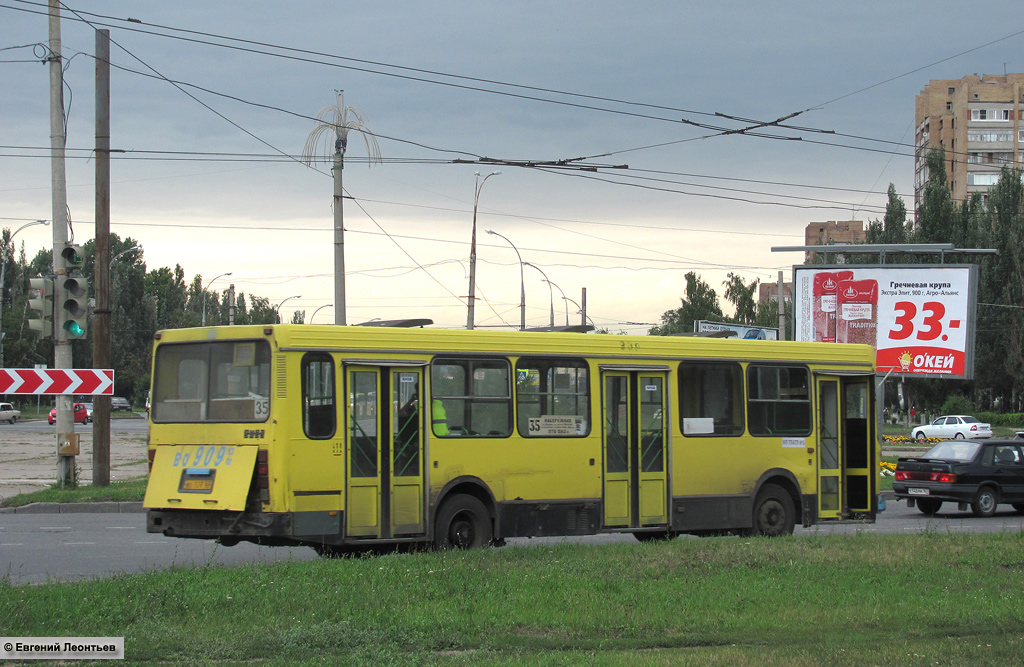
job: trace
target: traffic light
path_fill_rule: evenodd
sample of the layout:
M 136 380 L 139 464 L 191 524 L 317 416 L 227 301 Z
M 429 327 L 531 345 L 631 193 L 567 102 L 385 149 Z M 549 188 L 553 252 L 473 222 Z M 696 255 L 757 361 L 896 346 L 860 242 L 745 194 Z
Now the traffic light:
M 85 337 L 87 325 L 87 301 L 88 287 L 85 279 L 82 275 L 67 276 L 64 281 L 64 285 L 66 297 L 63 306 L 64 316 L 63 327 L 68 333 L 70 339 L 80 339 Z
M 53 280 L 49 278 L 31 278 L 29 288 L 35 292 L 28 302 L 28 313 L 30 317 L 28 321 L 28 327 L 30 331 L 38 332 L 41 337 L 48 337 L 52 335 L 53 302 Z
M 61 252 L 67 273 L 63 284 L 65 292 L 65 299 L 62 305 L 63 311 L 63 327 L 68 333 L 69 339 L 80 339 L 86 337 L 87 321 L 87 309 L 88 287 L 86 280 L 81 273 L 84 257 L 81 246 L 74 244 L 67 244 Z
M 74 244 L 66 244 L 61 253 L 65 263 L 65 267 L 69 275 L 81 272 L 84 262 L 84 254 L 80 245 Z

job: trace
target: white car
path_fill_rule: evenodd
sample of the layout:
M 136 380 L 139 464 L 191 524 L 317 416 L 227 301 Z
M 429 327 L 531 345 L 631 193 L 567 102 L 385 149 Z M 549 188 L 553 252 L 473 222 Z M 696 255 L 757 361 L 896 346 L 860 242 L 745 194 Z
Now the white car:
M 960 439 L 991 438 L 993 434 L 990 424 L 983 423 L 971 416 L 963 415 L 950 415 L 948 416 L 941 416 L 934 420 L 931 424 L 915 427 L 912 432 L 913 439 L 922 441 L 926 438 L 949 439 Z
M 14 424 L 17 420 L 21 419 L 21 415 L 20 411 L 14 408 L 12 404 L 8 403 L 0 403 L 0 421 L 6 421 L 11 424 Z

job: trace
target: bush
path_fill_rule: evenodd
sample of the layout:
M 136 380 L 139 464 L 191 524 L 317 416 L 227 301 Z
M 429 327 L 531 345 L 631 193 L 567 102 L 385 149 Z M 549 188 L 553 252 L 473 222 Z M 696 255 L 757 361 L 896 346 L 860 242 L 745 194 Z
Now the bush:
M 1007 414 L 988 412 L 982 412 L 974 415 L 981 421 L 988 423 L 995 427 L 1019 428 L 1024 427 L 1024 414 L 1020 413 L 1005 413 Z
M 941 408 L 941 413 L 948 415 L 973 415 L 977 408 L 976 405 L 964 396 L 955 394 L 947 397 Z

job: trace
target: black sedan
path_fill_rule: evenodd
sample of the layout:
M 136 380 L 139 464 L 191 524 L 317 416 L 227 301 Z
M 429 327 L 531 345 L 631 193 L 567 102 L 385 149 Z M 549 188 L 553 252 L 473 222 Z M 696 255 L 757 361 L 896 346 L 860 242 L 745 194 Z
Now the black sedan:
M 976 516 L 984 517 L 993 516 L 999 503 L 1009 503 L 1019 512 L 1024 512 L 1024 459 L 1021 448 L 1024 441 L 1019 440 L 950 441 L 939 443 L 920 457 L 899 458 L 892 488 L 897 499 L 905 499 L 910 507 L 916 506 L 925 514 L 936 514 L 944 502 L 956 502 L 960 511 L 971 509 Z

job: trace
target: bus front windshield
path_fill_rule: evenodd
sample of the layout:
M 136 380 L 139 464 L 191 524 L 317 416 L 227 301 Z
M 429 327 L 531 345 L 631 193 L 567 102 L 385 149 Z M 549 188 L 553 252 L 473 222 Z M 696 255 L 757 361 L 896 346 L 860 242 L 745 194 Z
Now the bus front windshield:
M 270 388 L 270 348 L 266 340 L 167 344 L 159 346 L 156 352 L 153 383 L 152 418 L 155 423 L 247 422 L 265 422 L 269 414 Z

